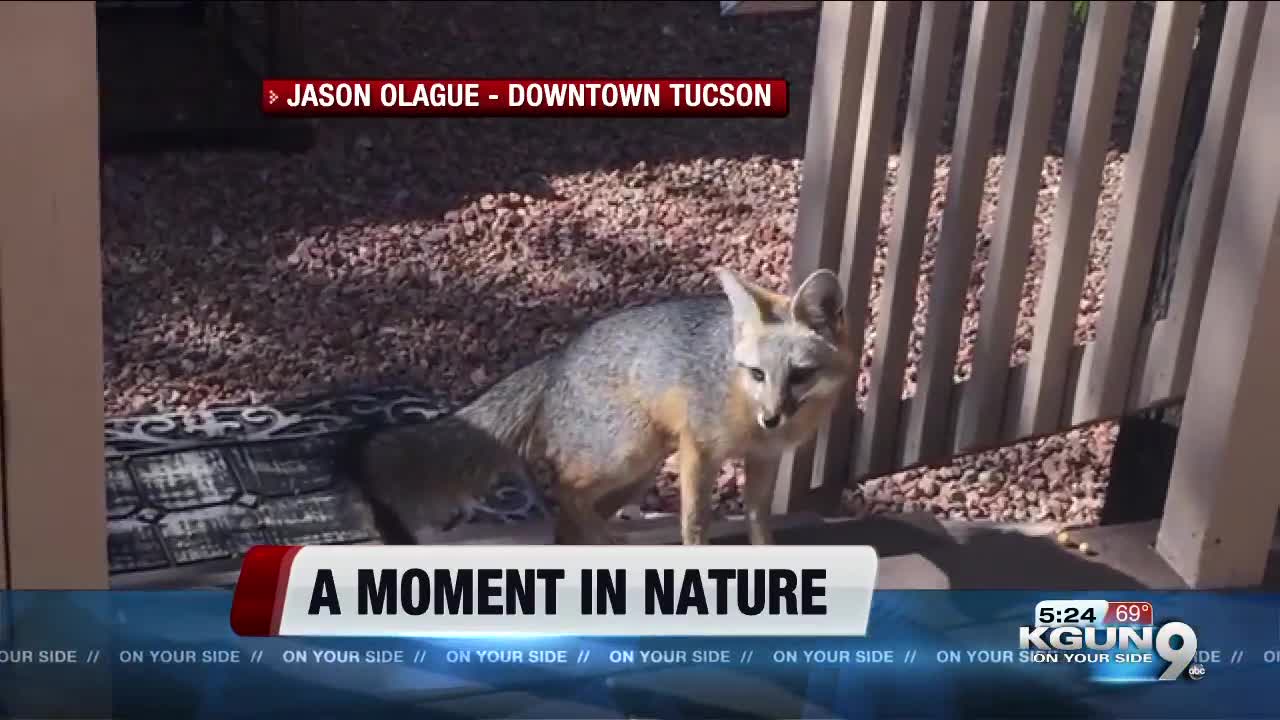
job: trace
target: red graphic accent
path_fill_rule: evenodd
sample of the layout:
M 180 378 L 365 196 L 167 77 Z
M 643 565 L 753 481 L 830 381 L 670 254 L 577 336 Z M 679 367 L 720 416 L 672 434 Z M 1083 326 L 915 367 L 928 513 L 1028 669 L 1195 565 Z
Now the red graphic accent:
M 1153 625 L 1153 604 L 1147 601 L 1109 601 L 1104 624 L 1125 626 L 1132 625 Z
M 541 78 L 525 79 L 356 79 L 268 79 L 263 81 L 261 107 L 265 114 L 310 117 L 339 116 L 440 116 L 447 117 L 518 116 L 568 117 L 575 116 L 614 117 L 786 117 L 789 112 L 789 86 L 786 80 L 765 78 L 668 78 L 646 79 Z
M 289 575 L 293 561 L 301 546 L 255 546 L 246 554 L 234 593 L 230 621 L 233 631 L 239 635 L 252 637 L 273 636 L 278 634 Z

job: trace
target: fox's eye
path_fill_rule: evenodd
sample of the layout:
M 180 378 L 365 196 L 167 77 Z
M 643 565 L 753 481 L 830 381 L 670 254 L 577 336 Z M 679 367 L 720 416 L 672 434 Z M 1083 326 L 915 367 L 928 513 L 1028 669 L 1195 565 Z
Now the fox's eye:
M 755 368 L 749 368 L 749 373 L 752 379 L 757 382 L 765 382 L 765 373 L 761 369 Z
M 811 367 L 793 367 L 790 372 L 789 379 L 792 384 L 803 384 L 813 377 L 815 369 Z

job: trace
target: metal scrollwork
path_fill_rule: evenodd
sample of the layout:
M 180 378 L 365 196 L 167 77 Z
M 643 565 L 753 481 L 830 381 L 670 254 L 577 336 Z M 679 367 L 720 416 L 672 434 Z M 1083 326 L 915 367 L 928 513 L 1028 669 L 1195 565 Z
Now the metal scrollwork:
M 276 407 L 270 405 L 218 406 L 187 412 L 174 412 L 145 416 L 108 419 L 103 426 L 107 457 L 116 457 L 147 450 L 173 451 L 216 444 L 304 438 L 320 434 L 358 428 L 365 425 L 424 421 L 453 410 L 440 396 L 408 390 L 398 390 L 351 394 Z

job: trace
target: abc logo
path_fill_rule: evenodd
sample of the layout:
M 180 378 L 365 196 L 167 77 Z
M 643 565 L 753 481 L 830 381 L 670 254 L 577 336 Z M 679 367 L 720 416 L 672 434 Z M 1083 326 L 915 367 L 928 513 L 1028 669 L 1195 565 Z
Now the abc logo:
M 1206 670 L 1205 665 L 1198 663 L 1194 663 L 1188 667 L 1187 672 L 1188 677 L 1193 680 L 1200 680 L 1205 676 Z

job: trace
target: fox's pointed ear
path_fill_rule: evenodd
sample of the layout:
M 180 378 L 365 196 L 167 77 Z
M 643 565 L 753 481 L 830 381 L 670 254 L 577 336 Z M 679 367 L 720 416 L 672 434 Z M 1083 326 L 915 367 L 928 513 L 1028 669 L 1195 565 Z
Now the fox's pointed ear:
M 717 268 L 715 272 L 724 292 L 731 304 L 735 321 L 738 325 L 758 326 L 768 322 L 780 319 L 780 311 L 785 308 L 787 299 L 783 296 L 765 289 L 743 280 L 733 272 L 725 268 Z
M 836 273 L 826 269 L 819 269 L 810 275 L 795 292 L 790 302 L 790 314 L 794 322 L 834 339 L 843 323 L 844 293 Z

